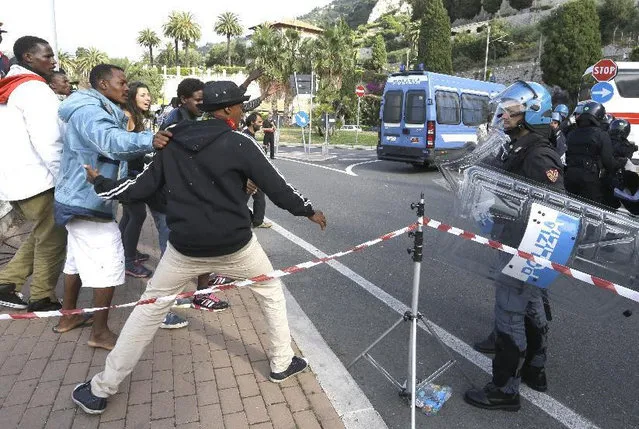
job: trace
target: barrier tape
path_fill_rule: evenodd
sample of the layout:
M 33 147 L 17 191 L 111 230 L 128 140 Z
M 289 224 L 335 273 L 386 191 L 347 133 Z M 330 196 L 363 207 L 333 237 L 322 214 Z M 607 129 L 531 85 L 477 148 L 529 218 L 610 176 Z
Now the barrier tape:
M 603 289 L 607 290 L 631 300 L 639 303 L 639 292 L 609 281 L 566 266 L 515 248 L 506 245 L 501 243 L 443 223 L 436 220 L 424 217 L 424 226 L 448 233 L 483 245 L 536 263 L 570 277 L 574 278 Z
M 309 261 L 244 280 L 218 285 L 205 289 L 166 296 L 146 299 L 133 302 L 105 307 L 86 308 L 80 309 L 50 311 L 7 314 L 0 314 L 0 320 L 13 320 L 47 318 L 68 315 L 90 314 L 99 311 L 131 307 L 150 304 L 158 302 L 173 301 L 180 298 L 187 298 L 196 295 L 209 294 L 216 291 L 221 291 L 267 281 L 282 277 L 305 270 L 343 256 L 356 252 L 361 251 L 378 243 L 389 240 L 410 231 L 416 230 L 419 223 L 415 223 L 401 229 L 391 232 L 372 240 L 365 242 L 345 251 L 335 253 L 326 257 Z
M 172 301 L 183 298 L 241 287 L 282 277 L 305 270 L 349 254 L 363 250 L 381 242 L 389 240 L 410 231 L 416 230 L 420 224 L 415 223 L 408 226 L 363 243 L 345 251 L 335 253 L 326 257 L 309 261 L 244 280 L 211 287 L 205 289 L 143 300 L 105 307 L 9 314 L 0 314 L 0 320 L 12 320 L 46 318 L 67 315 L 90 314 L 98 311 L 139 306 L 159 302 Z M 639 292 L 609 281 L 546 259 L 470 232 L 452 226 L 430 218 L 424 217 L 424 226 L 454 235 L 483 245 L 536 263 L 565 275 L 617 294 L 633 301 L 639 303 Z

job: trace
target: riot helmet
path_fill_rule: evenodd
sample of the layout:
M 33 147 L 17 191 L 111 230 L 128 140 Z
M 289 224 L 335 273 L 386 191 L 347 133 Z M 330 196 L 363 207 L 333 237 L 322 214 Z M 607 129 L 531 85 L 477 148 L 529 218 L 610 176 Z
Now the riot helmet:
M 610 137 L 619 137 L 622 139 L 627 139 L 630 133 L 631 129 L 631 125 L 628 120 L 622 119 L 616 119 L 611 122 L 608 130 Z
M 551 120 L 552 122 L 556 122 L 561 123 L 563 120 L 563 118 L 560 112 L 555 111 L 555 112 L 552 113 Z
M 502 129 L 506 134 L 510 134 L 523 127 L 546 136 L 548 135 L 548 126 L 551 121 L 552 110 L 551 95 L 543 86 L 535 82 L 517 81 L 492 99 L 491 103 L 494 114 L 491 126 L 496 129 Z
M 573 116 L 577 117 L 583 113 L 583 110 L 586 103 L 585 101 L 580 101 L 576 106 L 573 112 Z
M 605 107 L 600 103 L 594 101 L 590 101 L 585 103 L 583 107 L 582 115 L 588 114 L 594 117 L 597 121 L 601 122 L 605 120 L 606 114 Z
M 567 106 L 564 104 L 560 104 L 555 107 L 553 112 L 556 113 L 557 113 L 561 116 L 562 120 L 566 118 L 568 116 L 569 112 L 568 106 Z

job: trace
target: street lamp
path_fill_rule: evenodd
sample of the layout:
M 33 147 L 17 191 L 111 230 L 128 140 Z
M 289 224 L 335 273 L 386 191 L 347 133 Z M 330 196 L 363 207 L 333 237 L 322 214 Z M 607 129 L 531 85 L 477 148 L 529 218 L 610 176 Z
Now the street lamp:
M 483 79 L 485 81 L 487 77 L 487 68 L 489 52 L 489 47 L 491 42 L 490 38 L 491 28 L 490 24 L 488 25 L 487 36 L 485 58 L 484 72 Z M 498 42 L 507 37 L 508 37 L 508 34 L 504 34 L 504 35 L 492 40 L 493 43 Z M 508 44 L 514 44 L 511 42 L 504 42 Z

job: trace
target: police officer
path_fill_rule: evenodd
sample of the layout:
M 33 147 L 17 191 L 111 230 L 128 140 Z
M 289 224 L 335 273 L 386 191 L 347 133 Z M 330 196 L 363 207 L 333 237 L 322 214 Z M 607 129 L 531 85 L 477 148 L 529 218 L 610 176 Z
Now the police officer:
M 552 113 L 550 127 L 550 133 L 549 140 L 554 149 L 556 150 L 565 165 L 566 139 L 561 129 L 560 125 L 563 119 L 559 112 L 556 111 Z
M 559 104 L 554 108 L 553 113 L 558 113 L 561 117 L 561 121 L 565 120 L 568 116 L 569 112 L 569 109 L 567 105 L 563 104 Z
M 583 101 L 578 103 L 573 112 L 571 116 L 567 117 L 561 124 L 561 129 L 565 137 L 568 138 L 569 134 L 576 129 L 576 121 L 577 119 L 583 111 L 584 106 L 586 102 Z
M 482 389 L 469 389 L 464 396 L 465 401 L 474 406 L 487 409 L 502 409 L 517 411 L 520 407 L 519 389 L 521 380 L 537 391 L 545 391 L 547 387 L 545 370 L 546 352 L 547 321 L 544 309 L 542 289 L 500 273 L 496 281 L 495 326 L 493 334 L 495 338 L 495 351 L 492 380 Z M 518 81 L 495 98 L 496 109 L 492 127 L 501 128 L 512 139 L 508 151 L 502 154 L 498 166 L 504 170 L 563 192 L 563 166 L 559 156 L 547 139 L 551 114 L 551 96 L 545 88 L 537 83 Z M 521 225 L 511 221 L 501 227 L 500 241 L 515 245 L 522 237 Z M 500 261 L 504 264 L 511 259 L 509 255 L 500 254 Z
M 603 120 L 601 122 L 601 128 L 606 132 L 608 132 L 610 125 L 616 118 L 612 114 L 608 113 L 606 113 Z
M 606 204 L 614 208 L 619 208 L 622 202 L 625 208 L 633 214 L 639 213 L 639 205 L 635 202 L 631 202 L 623 200 L 620 202 L 614 195 L 614 189 L 617 188 L 621 189 L 630 188 L 632 193 L 636 192 L 636 185 L 639 181 L 636 173 L 627 171 L 623 166 L 611 174 L 607 174 L 604 178 L 605 194 Z M 613 151 L 613 155 L 618 164 L 625 163 L 632 158 L 633 154 L 639 149 L 637 145 L 627 140 L 631 130 L 631 125 L 626 119 L 616 119 L 610 123 L 608 131 L 612 143 Z
M 625 161 L 614 158 L 612 145 L 609 135 L 601 129 L 601 123 L 605 118 L 605 107 L 598 102 L 590 101 L 584 105 L 583 111 L 576 120 L 577 128 L 567 137 L 566 168 L 566 190 L 574 194 L 598 203 L 604 204 L 604 186 L 601 179 L 605 174 L 614 172 L 625 165 Z

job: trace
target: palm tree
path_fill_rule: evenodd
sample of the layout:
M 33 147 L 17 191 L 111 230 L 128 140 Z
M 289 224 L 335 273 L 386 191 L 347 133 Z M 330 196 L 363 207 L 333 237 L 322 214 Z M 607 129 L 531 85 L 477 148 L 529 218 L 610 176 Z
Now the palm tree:
M 70 53 L 59 50 L 57 53 L 59 69 L 63 70 L 70 78 L 75 72 L 76 66 L 75 61 Z
M 174 40 L 175 52 L 175 66 L 179 65 L 179 58 L 178 43 L 180 39 L 179 35 L 180 33 L 180 14 L 174 11 L 169 15 L 169 19 L 167 23 L 163 24 L 163 31 L 165 36 Z
M 147 47 L 149 50 L 150 65 L 153 66 L 154 61 L 153 60 L 153 48 L 159 45 L 161 41 L 157 35 L 152 29 L 146 28 L 139 32 L 137 39 L 137 43 L 142 46 Z
M 235 37 L 239 36 L 243 33 L 243 29 L 239 22 L 239 19 L 237 15 L 231 12 L 224 12 L 218 16 L 214 28 L 216 34 L 226 36 L 227 40 L 227 65 L 231 67 L 230 41 L 231 37 Z
M 342 20 L 325 31 L 317 40 L 317 50 L 322 54 L 317 56 L 317 68 L 318 72 L 323 78 L 324 84 L 332 85 L 337 92 L 341 89 L 343 77 L 347 71 L 352 69 L 354 64 L 353 33 L 344 20 Z
M 76 63 L 77 69 L 84 78 L 87 78 L 92 68 L 101 63 L 106 63 L 110 60 L 107 54 L 93 47 L 82 51 L 80 56 L 76 58 Z

